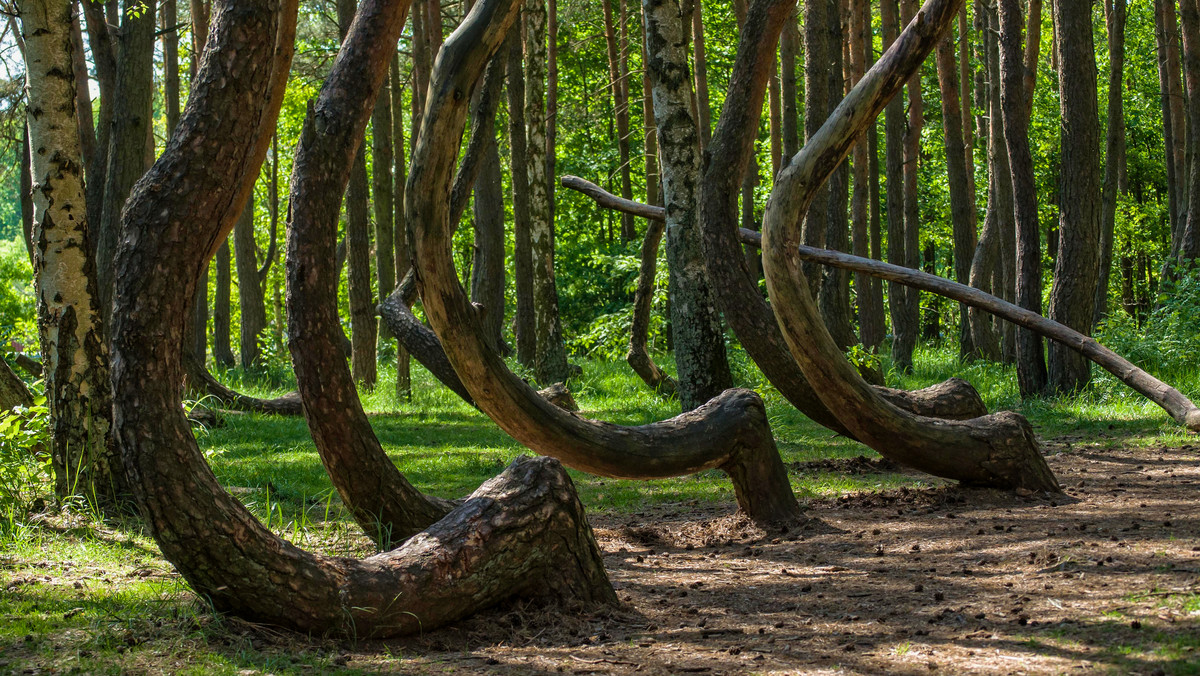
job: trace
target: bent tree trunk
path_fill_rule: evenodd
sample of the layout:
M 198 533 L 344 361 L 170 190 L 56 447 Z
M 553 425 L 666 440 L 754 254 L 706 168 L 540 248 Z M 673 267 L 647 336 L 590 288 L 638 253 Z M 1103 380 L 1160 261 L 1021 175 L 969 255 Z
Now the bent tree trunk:
M 421 295 L 426 314 L 442 341 L 448 357 L 477 404 L 504 430 L 538 453 L 551 455 L 580 470 L 620 478 L 660 478 L 719 468 L 731 475 L 740 505 L 750 517 L 763 522 L 794 521 L 801 515 L 774 442 L 760 397 L 746 390 L 729 390 L 702 407 L 668 421 L 637 427 L 624 427 L 587 420 L 562 411 L 546 401 L 507 368 L 502 359 L 489 349 L 454 269 L 447 195 L 465 121 L 467 91 L 495 46 L 482 38 L 469 22 L 459 29 L 463 39 L 445 45 L 429 90 L 430 98 L 409 176 L 407 214 L 413 225 Z
M 20 377 L 16 375 L 4 360 L 0 358 L 0 414 L 6 413 L 17 406 L 31 406 L 33 401 L 32 396 Z
M 290 201 L 287 254 L 288 298 L 288 342 L 309 428 L 318 451 L 335 487 L 359 525 L 378 543 L 384 546 L 413 535 L 449 512 L 449 504 L 423 495 L 399 473 L 375 436 L 357 395 L 355 383 L 363 371 L 347 367 L 340 348 L 341 334 L 337 300 L 339 270 L 335 246 L 342 195 L 360 167 L 363 133 L 390 60 L 383 53 L 395 40 L 406 11 L 400 11 L 397 26 L 385 26 L 359 34 L 357 43 L 347 34 L 338 66 L 330 73 L 303 126 L 294 161 Z M 374 312 L 358 323 L 375 325 Z M 352 18 L 361 22 L 362 16 L 344 16 L 347 31 Z M 374 339 L 369 345 L 373 364 Z
M 1164 409 L 1172 418 L 1192 431 L 1200 432 L 1200 409 L 1179 391 L 1151 375 L 1088 336 L 1050 319 L 974 288 L 926 273 L 838 252 L 802 246 L 797 250 L 801 259 L 869 275 L 953 299 L 961 303 L 982 309 L 1040 335 L 1054 340 L 1086 357 L 1111 373 L 1127 385 Z
M 812 196 L 904 82 L 916 70 L 956 15 L 963 0 L 929 0 L 906 30 L 831 115 L 828 122 L 778 177 L 764 220 L 763 251 L 768 291 L 792 353 L 826 404 L 859 439 L 882 454 L 931 473 L 970 483 L 1009 488 L 1056 491 L 1059 487 L 1041 454 L 1031 427 L 1022 416 L 1006 412 L 965 421 L 946 421 L 920 417 L 896 408 L 878 396 L 837 348 L 821 320 L 803 277 L 797 252 L 801 237 L 796 225 L 810 205 Z
M 260 399 L 240 393 L 219 382 L 196 356 L 190 352 L 184 355 L 184 367 L 189 387 L 194 387 L 208 395 L 213 396 L 227 407 L 243 411 L 273 415 L 294 416 L 303 415 L 303 403 L 299 393 L 294 391 L 273 399 Z
M 230 228 L 261 164 L 281 102 L 295 36 L 297 3 L 219 2 L 215 8 L 210 50 L 239 58 L 206 58 L 178 129 L 162 158 L 135 190 L 124 216 L 125 231 L 135 234 L 118 251 L 113 335 L 115 408 L 118 434 L 144 517 L 161 550 L 196 590 L 221 611 L 305 632 L 363 637 L 395 635 L 434 628 L 516 595 L 545 596 L 590 603 L 616 600 L 600 564 L 599 553 L 568 478 L 550 461 L 519 461 L 442 521 L 395 551 L 360 560 L 309 554 L 274 536 L 219 485 L 195 444 L 177 400 L 182 374 L 178 345 L 200 269 Z M 408 3 L 366 1 L 350 33 L 352 43 L 385 45 L 363 56 L 385 59 L 392 52 Z M 480 38 L 479 14 L 489 18 L 497 2 L 484 1 L 466 22 Z M 354 40 L 375 30 L 386 33 L 392 40 Z
M 750 7 L 739 38 L 738 52 L 721 116 L 710 143 L 699 195 L 699 214 L 706 267 L 720 308 L 734 333 L 770 382 L 803 414 L 838 433 L 850 435 L 850 431 L 826 408 L 789 352 L 771 308 L 763 298 L 741 254 L 736 228 L 738 186 L 753 152 L 776 41 L 793 3 L 789 0 L 758 0 Z M 934 417 L 955 418 L 966 413 L 959 407 L 968 397 L 955 396 L 935 408 Z M 895 405 L 911 410 L 919 395 L 893 391 L 880 395 L 896 394 Z M 981 401 L 968 417 L 985 414 Z

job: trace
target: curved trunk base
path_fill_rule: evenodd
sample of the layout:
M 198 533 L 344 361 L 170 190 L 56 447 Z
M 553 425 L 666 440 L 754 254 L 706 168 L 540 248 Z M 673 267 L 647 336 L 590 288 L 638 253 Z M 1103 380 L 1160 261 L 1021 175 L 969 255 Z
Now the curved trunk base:
M 190 352 L 184 355 L 184 363 L 188 380 L 192 387 L 219 400 L 226 406 L 235 410 L 272 415 L 291 416 L 302 416 L 304 412 L 300 394 L 294 391 L 273 399 L 260 399 L 240 393 L 222 384 Z
M 945 381 L 920 390 L 908 391 L 878 386 L 874 386 L 876 393 L 884 400 L 899 408 L 910 412 L 918 416 L 951 420 L 967 420 L 989 414 L 987 408 L 977 390 L 968 382 L 960 378 L 951 378 Z

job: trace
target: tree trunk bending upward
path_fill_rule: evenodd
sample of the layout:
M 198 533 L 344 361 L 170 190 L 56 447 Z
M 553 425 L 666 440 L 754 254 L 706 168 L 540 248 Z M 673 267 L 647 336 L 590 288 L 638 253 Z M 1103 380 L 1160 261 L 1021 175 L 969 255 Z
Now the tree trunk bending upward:
M 642 245 L 638 280 L 635 295 L 629 345 L 625 359 L 632 369 L 652 390 L 669 397 L 677 392 L 677 383 L 655 363 L 648 351 L 648 338 L 657 269 L 657 255 L 665 228 L 663 220 L 651 220 L 648 224 Z
M 387 328 L 391 331 L 410 354 L 440 382 L 473 407 L 478 407 L 452 366 L 436 333 L 413 315 L 402 288 L 398 288 L 376 308 Z M 565 410 L 572 411 L 579 410 L 564 383 L 556 383 L 546 388 L 538 391 L 538 395 Z M 479 312 L 484 312 L 481 305 L 472 302 L 472 307 Z M 487 326 L 482 316 L 479 321 L 481 326 Z
M 987 414 L 986 407 L 978 393 L 966 380 L 952 378 L 942 383 L 913 392 L 884 387 L 874 386 L 877 394 L 894 405 L 918 415 L 953 420 L 966 420 Z M 665 208 L 622 199 L 581 178 L 573 176 L 564 176 L 561 180 L 562 186 L 579 191 L 595 200 L 600 206 L 633 214 L 655 222 L 662 222 L 665 217 Z M 761 246 L 761 233 L 739 227 L 733 241 L 754 246 Z M 852 438 L 852 434 L 835 419 L 828 422 L 813 415 L 801 407 L 800 410 L 827 427 Z M 818 401 L 817 410 L 823 411 L 826 416 L 833 416 Z M 756 301 L 762 302 L 760 296 L 755 292 Z M 770 313 L 770 307 L 763 303 L 763 307 Z
M 303 416 L 303 403 L 299 393 L 294 391 L 273 399 L 261 399 L 249 396 L 236 391 L 219 382 L 191 352 L 184 355 L 184 369 L 190 385 L 216 398 L 225 405 L 237 410 L 273 415 L 290 416 Z
M 518 461 L 443 520 L 397 550 L 362 560 L 309 554 L 269 533 L 244 507 L 221 488 L 196 445 L 177 399 L 182 377 L 179 344 L 200 269 L 233 224 L 265 154 L 280 106 L 293 49 L 297 2 L 218 2 L 210 48 L 178 129 L 158 163 L 135 189 L 124 215 L 125 231 L 131 234 L 118 251 L 113 336 L 113 377 L 117 433 L 144 517 L 165 556 L 215 608 L 257 621 L 312 633 L 362 637 L 394 635 L 432 629 L 515 595 L 556 595 L 568 601 L 606 602 L 615 600 L 570 481 L 551 460 Z M 389 38 L 372 58 L 389 56 L 408 4 L 365 1 L 350 36 L 386 27 Z
M 972 484 L 1035 490 L 1059 491 L 1058 483 L 1046 464 L 1030 425 L 1022 416 L 1006 412 L 965 421 L 946 421 L 917 416 L 891 405 L 877 395 L 835 345 L 822 323 L 802 276 L 797 248 L 801 238 L 796 225 L 811 203 L 811 197 L 844 158 L 855 141 L 935 46 L 937 39 L 954 18 L 963 0 L 929 0 L 893 45 L 842 102 L 822 128 L 779 176 L 764 217 L 763 257 L 768 289 L 782 329 L 793 355 L 825 403 L 858 438 L 882 454 L 928 472 Z
M 340 348 L 341 334 L 337 298 L 339 269 L 336 263 L 335 244 L 343 192 L 359 169 L 359 146 L 389 61 L 383 54 L 396 41 L 406 10 L 382 9 L 400 23 L 361 31 L 356 42 L 348 33 L 336 67 L 332 70 L 306 118 L 294 158 L 287 251 L 287 281 L 288 341 L 311 435 L 332 482 L 359 525 L 380 545 L 387 545 L 412 535 L 443 517 L 451 507 L 444 501 L 424 496 L 401 475 L 376 438 L 360 402 L 355 384 L 362 371 L 347 367 Z M 373 326 L 375 321 L 372 303 L 368 318 Z M 373 364 L 374 340 L 369 344 Z M 362 11 L 352 20 L 362 22 Z
M 1083 355 L 1111 373 L 1131 388 L 1140 393 L 1162 408 L 1176 421 L 1195 432 L 1200 432 L 1200 409 L 1179 391 L 1151 375 L 1093 339 L 1060 323 L 981 291 L 937 276 L 873 260 L 805 246 L 799 248 L 799 258 L 839 268 L 863 273 L 943 296 L 982 309 L 1055 341 Z
M 4 360 L 0 358 L 0 416 L 18 406 L 32 406 L 33 398 L 22 380 L 12 370 Z
M 771 435 L 761 398 L 747 390 L 729 390 L 700 408 L 664 422 L 638 427 L 625 427 L 583 419 L 551 405 L 508 369 L 501 358 L 488 348 L 473 309 L 461 287 L 453 264 L 447 194 L 463 131 L 467 99 L 465 93 L 497 44 L 490 33 L 481 34 L 478 24 L 467 21 L 459 30 L 460 38 L 442 47 L 408 183 L 407 221 L 413 223 L 418 277 L 425 313 L 441 339 L 449 360 L 476 402 L 501 428 L 538 453 L 549 454 L 582 471 L 621 478 L 657 478 L 695 473 L 704 469 L 721 468 L 731 475 L 740 505 L 751 518 L 764 522 L 800 519 L 801 513 Z M 495 8 L 496 2 L 486 1 L 474 9 L 473 16 Z M 506 0 L 510 14 L 516 8 L 517 0 Z

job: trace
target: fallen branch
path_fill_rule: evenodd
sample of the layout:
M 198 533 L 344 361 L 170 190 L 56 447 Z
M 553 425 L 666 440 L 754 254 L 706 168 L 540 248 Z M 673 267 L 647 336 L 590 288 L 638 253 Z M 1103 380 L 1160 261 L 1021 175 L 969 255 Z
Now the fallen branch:
M 1165 410 L 1173 419 L 1194 432 L 1200 432 L 1200 409 L 1184 395 L 1091 338 L 1064 325 L 974 288 L 935 275 L 874 260 L 828 250 L 800 245 L 798 251 L 801 259 L 869 275 L 946 297 L 983 310 L 1056 341 L 1080 353 Z

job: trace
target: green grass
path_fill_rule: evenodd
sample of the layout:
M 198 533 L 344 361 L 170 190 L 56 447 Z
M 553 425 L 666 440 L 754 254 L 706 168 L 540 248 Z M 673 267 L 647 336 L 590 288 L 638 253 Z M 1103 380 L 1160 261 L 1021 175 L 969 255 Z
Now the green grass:
M 158 672 L 235 674 L 247 670 L 278 673 L 318 673 L 336 668 L 337 644 L 289 635 L 278 640 L 237 620 L 216 615 L 172 571 L 136 521 L 111 524 L 67 514 L 41 523 L 24 523 L 0 539 L 0 673 L 29 664 L 71 672 L 99 673 Z M 198 431 L 198 439 L 218 478 L 276 532 L 304 547 L 351 554 L 369 552 L 370 545 L 340 507 L 302 419 L 237 414 L 215 429 Z M 444 497 L 463 497 L 525 451 L 481 413 L 465 404 L 416 366 L 412 400 L 396 398 L 392 368 L 384 366 L 376 391 L 361 393 L 375 432 L 397 467 L 420 489 Z M 1077 399 L 1019 401 L 1013 368 L 990 364 L 959 365 L 951 348 L 922 347 L 914 374 L 889 378 L 894 385 L 917 388 L 957 375 L 973 382 L 992 410 L 1007 408 L 1023 411 L 1044 436 L 1075 435 L 1092 444 L 1159 444 L 1186 439 L 1165 414 L 1103 373 L 1092 390 Z M 655 504 L 734 506 L 732 486 L 720 471 L 658 481 L 628 481 L 601 478 L 571 471 L 583 501 L 591 513 L 633 513 Z M 583 362 L 584 376 L 570 383 L 585 416 L 627 424 L 642 424 L 676 415 L 678 402 L 651 395 L 623 363 Z M 876 454 L 805 419 L 751 369 L 737 348 L 730 355 L 740 383 L 761 393 L 785 463 Z M 1149 661 L 1169 665 L 1168 673 L 1196 673 L 1189 661 L 1199 640 L 1186 636 L 1130 633 L 1127 618 L 1097 618 L 1091 630 L 1112 630 L 1111 657 L 1131 666 Z M 849 475 L 825 472 L 791 473 L 792 485 L 800 499 L 928 484 L 937 480 L 903 474 Z M 247 375 L 234 370 L 219 377 L 248 393 L 272 397 L 295 386 L 286 373 Z M 1190 396 L 1200 395 L 1200 373 L 1165 378 Z M 1193 595 L 1165 600 L 1188 613 L 1200 609 L 1200 597 Z M 1062 641 L 1085 640 L 1075 635 L 1059 637 Z

